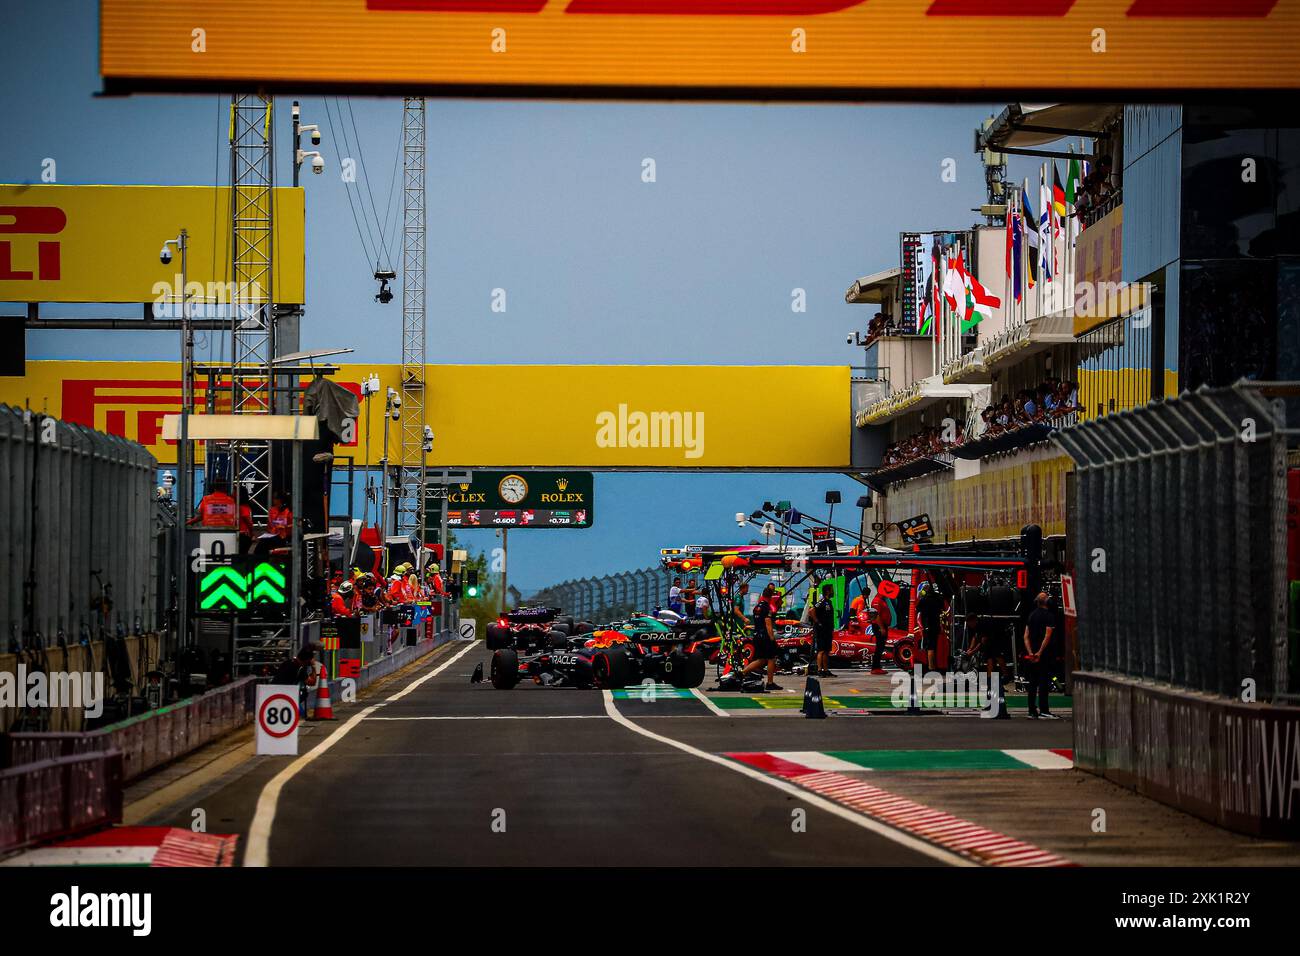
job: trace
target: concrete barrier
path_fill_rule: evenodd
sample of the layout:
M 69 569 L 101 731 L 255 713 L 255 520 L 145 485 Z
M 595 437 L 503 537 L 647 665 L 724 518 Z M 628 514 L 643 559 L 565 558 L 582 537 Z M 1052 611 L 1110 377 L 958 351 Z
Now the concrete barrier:
M 1300 708 L 1257 703 L 1248 704 L 1206 694 L 1158 686 L 1102 672 L 1074 673 L 1073 721 L 1075 765 L 1124 787 L 1231 830 L 1260 837 L 1300 839 Z

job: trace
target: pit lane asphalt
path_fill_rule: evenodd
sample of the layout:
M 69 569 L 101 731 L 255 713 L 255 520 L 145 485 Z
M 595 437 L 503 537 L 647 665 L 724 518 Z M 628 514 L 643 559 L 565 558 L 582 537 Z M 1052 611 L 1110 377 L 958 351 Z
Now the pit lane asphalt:
M 373 710 L 282 785 L 265 848 L 269 865 L 598 866 L 941 865 L 946 861 L 853 822 L 796 792 L 790 792 L 638 733 L 608 716 L 603 693 L 522 684 L 508 693 L 468 681 L 476 663 L 488 664 L 490 653 L 480 643 L 408 693 Z M 1069 746 L 1069 724 L 937 717 L 834 717 L 815 722 L 788 715 L 719 717 L 698 700 L 643 701 L 635 696 L 613 705 L 637 726 L 712 754 L 738 751 Z M 268 783 L 290 765 L 290 758 L 260 757 L 152 821 L 189 828 L 194 806 L 204 808 L 212 832 L 239 832 L 242 861 L 255 809 Z M 458 655 L 465 645 L 452 644 L 371 699 L 339 709 L 335 723 L 313 725 L 300 749 L 317 748 L 366 706 L 384 701 Z M 793 809 L 806 810 L 806 830 L 797 833 L 791 825 Z

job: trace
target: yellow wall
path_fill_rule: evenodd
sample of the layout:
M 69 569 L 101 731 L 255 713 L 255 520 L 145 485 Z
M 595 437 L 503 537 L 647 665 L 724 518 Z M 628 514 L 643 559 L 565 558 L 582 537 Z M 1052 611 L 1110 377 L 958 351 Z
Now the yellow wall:
M 0 301 L 136 303 L 157 302 L 161 293 L 179 302 L 180 256 L 176 254 L 167 266 L 160 262 L 160 247 L 186 228 L 189 238 L 187 283 L 215 284 L 225 287 L 230 281 L 230 189 L 206 186 L 0 185 L 0 244 L 6 243 L 11 274 L 32 273 L 32 279 L 0 277 Z M 273 247 L 275 260 L 273 300 L 284 303 L 305 302 L 305 227 L 303 189 L 276 188 Z M 61 213 L 62 224 L 56 233 L 36 234 L 6 230 L 17 227 L 14 210 L 39 206 Z M 56 242 L 60 278 L 40 278 L 38 245 Z M 191 288 L 191 302 L 199 302 L 197 293 Z M 160 283 L 167 287 L 166 293 L 155 287 Z
M 848 366 L 427 366 L 428 422 L 435 434 L 434 451 L 427 462 L 430 466 L 643 468 L 652 469 L 705 468 L 848 469 L 850 458 L 850 387 Z M 143 442 L 162 463 L 175 461 L 174 448 L 160 439 L 162 415 L 179 412 L 180 367 L 174 362 L 78 362 L 34 361 L 23 379 L 0 378 L 0 402 L 23 405 Z M 638 447 L 637 413 L 680 412 L 692 424 L 667 437 L 680 439 L 676 447 Z M 357 391 L 366 375 L 377 373 L 383 387 L 400 388 L 398 365 L 344 365 L 332 379 Z M 377 463 L 383 452 L 382 388 L 379 400 L 370 402 L 370 463 Z M 798 409 L 799 427 L 757 430 L 765 407 Z M 355 448 L 339 452 L 364 457 L 366 429 L 363 420 Z M 199 379 L 197 401 L 202 405 L 205 380 Z M 396 426 L 391 428 L 390 442 L 401 442 Z

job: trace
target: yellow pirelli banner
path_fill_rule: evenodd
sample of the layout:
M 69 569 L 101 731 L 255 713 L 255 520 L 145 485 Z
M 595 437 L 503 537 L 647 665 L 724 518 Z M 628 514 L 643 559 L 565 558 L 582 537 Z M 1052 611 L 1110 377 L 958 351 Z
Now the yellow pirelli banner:
M 896 91 L 1085 90 L 1297 87 L 1300 83 L 1300 0 L 276 0 L 101 0 L 100 69 L 108 90 L 211 89 L 382 89 L 397 92 L 485 92 L 581 96 L 828 97 Z
M 696 469 L 849 470 L 851 445 L 850 370 L 845 366 L 432 366 L 427 367 L 427 421 L 435 435 L 429 467 Z M 179 412 L 181 382 L 178 362 L 31 361 L 23 378 L 0 378 L 0 403 L 24 406 L 141 442 L 163 463 L 175 462 L 175 445 L 163 438 L 163 417 Z M 365 402 L 354 441 L 337 452 L 376 465 L 382 456 L 385 422 L 382 399 Z M 400 388 L 399 365 L 344 365 L 330 378 L 360 396 L 360 382 L 377 373 L 382 387 Z M 772 430 L 755 417 L 754 407 L 783 407 L 798 411 L 791 427 Z M 196 405 L 205 408 L 209 381 L 201 375 L 196 382 Z M 228 393 L 217 384 L 214 400 L 217 412 L 228 411 Z M 400 442 L 400 425 L 390 423 L 390 443 Z
M 242 294 L 248 301 L 265 302 L 268 290 L 251 288 L 238 292 L 230 281 L 231 206 L 228 186 L 41 185 L 0 185 L 0 301 L 39 302 L 150 303 L 169 305 L 181 299 L 181 261 L 177 252 L 167 264 L 159 258 L 164 241 L 176 238 L 182 228 L 188 232 L 187 285 L 192 305 L 224 306 Z M 302 188 L 276 188 L 273 226 L 274 286 L 269 295 L 278 303 L 305 302 L 305 218 Z

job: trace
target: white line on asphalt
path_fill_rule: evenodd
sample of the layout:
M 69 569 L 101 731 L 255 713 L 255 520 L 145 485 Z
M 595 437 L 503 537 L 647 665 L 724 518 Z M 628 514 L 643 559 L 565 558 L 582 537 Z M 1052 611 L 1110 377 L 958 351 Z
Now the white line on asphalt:
M 617 711 L 611 691 L 605 690 L 603 694 L 607 714 L 611 719 L 636 733 L 764 783 L 860 827 L 929 857 L 954 866 L 975 867 L 977 863 L 851 810 L 787 781 L 767 775 L 735 761 L 706 752 L 693 746 L 656 733 L 638 725 Z
M 697 688 L 690 688 L 692 694 L 704 703 L 707 708 L 717 716 L 722 717 L 728 717 L 729 715 L 712 701 L 702 692 Z
M 243 865 L 247 867 L 269 866 L 268 849 L 278 801 L 282 789 L 294 776 L 338 742 L 357 725 L 378 709 L 401 698 L 443 671 L 467 652 L 479 645 L 475 641 L 437 667 L 411 683 L 401 691 L 378 703 L 369 706 L 350 718 L 319 745 L 307 753 L 300 756 L 267 783 L 260 794 L 249 830 Z
M 489 715 L 435 716 L 370 717 L 366 719 L 374 721 L 431 721 L 454 720 L 541 720 L 606 719 L 605 714 L 587 714 L 585 715 Z

